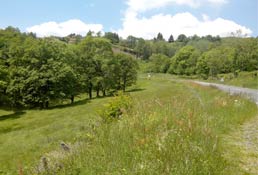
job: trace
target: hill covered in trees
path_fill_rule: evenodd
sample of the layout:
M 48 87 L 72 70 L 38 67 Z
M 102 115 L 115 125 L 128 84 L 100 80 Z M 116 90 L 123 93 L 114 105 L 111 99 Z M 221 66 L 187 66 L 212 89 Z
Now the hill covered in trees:
M 155 39 L 147 40 L 130 36 L 126 39 L 121 39 L 117 44 L 125 48 L 130 48 L 123 51 L 135 53 L 137 57 L 143 60 L 148 64 L 144 70 L 145 72 L 168 73 L 178 75 L 197 75 L 205 79 L 210 76 L 215 77 L 221 73 L 233 73 L 236 77 L 240 71 L 251 71 L 258 70 L 258 38 L 241 38 L 236 34 L 232 34 L 232 37 L 222 38 L 218 36 L 213 36 L 209 35 L 204 37 L 200 37 L 196 35 L 188 37 L 183 34 L 179 35 L 175 41 L 173 35 L 171 35 L 167 42 L 160 32 Z

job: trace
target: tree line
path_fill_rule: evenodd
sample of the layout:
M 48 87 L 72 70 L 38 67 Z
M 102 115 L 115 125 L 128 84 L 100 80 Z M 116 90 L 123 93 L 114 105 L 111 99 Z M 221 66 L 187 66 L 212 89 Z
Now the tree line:
M 138 65 L 136 60 L 128 55 L 121 53 L 117 54 L 112 51 L 112 46 L 109 40 L 103 37 L 93 36 L 89 33 L 86 37 L 81 38 L 74 35 L 69 35 L 77 39 L 75 44 L 70 44 L 56 37 L 38 38 L 32 33 L 21 33 L 18 28 L 9 27 L 0 31 L 0 104 L 16 107 L 34 107 L 47 108 L 51 102 L 56 102 L 60 100 L 69 99 L 73 104 L 75 96 L 83 93 L 87 93 L 89 98 L 93 98 L 93 92 L 96 92 L 96 96 L 105 96 L 115 91 L 120 90 L 125 91 L 127 86 L 129 86 L 136 82 Z
M 258 70 L 258 38 L 248 37 L 250 38 L 245 38 L 241 37 L 241 31 L 235 31 L 237 32 L 230 37 L 222 38 L 218 36 L 213 36 L 209 35 L 201 37 L 196 35 L 188 37 L 182 33 L 175 40 L 172 34 L 166 41 L 161 33 L 158 33 L 157 37 L 150 40 L 146 40 L 142 38 L 138 38 L 133 36 L 129 36 L 125 39 L 120 38 L 119 42 L 115 43 L 118 45 L 126 52 L 135 54 L 139 59 L 144 60 L 147 65 L 144 71 L 146 72 L 165 73 L 169 73 L 177 75 L 197 75 L 205 79 L 209 77 L 215 77 L 219 74 L 224 73 L 233 73 L 236 77 L 240 71 L 251 71 Z
M 176 40 L 171 34 L 167 41 L 160 32 L 156 37 L 150 40 L 129 36 L 125 39 L 121 38 L 116 33 L 108 32 L 103 35 L 100 32 L 93 36 L 93 32 L 89 31 L 85 37 L 75 34 L 71 34 L 66 37 L 55 37 L 37 38 L 35 34 L 31 33 L 21 33 L 18 28 L 9 27 L 0 31 L 0 104 L 12 106 L 39 107 L 44 108 L 48 107 L 50 102 L 68 99 L 73 103 L 75 96 L 83 93 L 87 93 L 89 98 L 93 98 L 93 92 L 98 96 L 105 96 L 115 91 L 120 90 L 125 91 L 126 87 L 131 85 L 136 82 L 138 65 L 136 60 L 129 55 L 133 55 L 143 62 L 144 72 L 167 73 L 178 75 L 197 75 L 205 79 L 210 76 L 215 77 L 221 73 L 234 73 L 235 77 L 241 71 L 249 71 L 258 70 L 258 38 L 242 38 L 237 35 L 232 35 L 232 37 L 223 38 L 209 35 L 202 37 L 196 35 L 188 37 L 183 34 L 179 35 Z M 120 52 L 116 53 L 117 48 Z
M 188 76 L 193 75 L 197 75 L 205 79 L 209 77 L 216 77 L 220 74 L 227 73 L 233 73 L 236 77 L 240 71 L 251 71 L 258 70 L 258 38 L 231 38 L 223 38 L 217 41 L 210 41 L 205 39 L 201 39 L 193 41 L 189 41 L 177 49 L 175 53 L 171 56 L 161 53 L 156 53 L 151 55 L 148 60 L 149 65 L 146 71 L 168 73 L 178 75 L 184 75 Z

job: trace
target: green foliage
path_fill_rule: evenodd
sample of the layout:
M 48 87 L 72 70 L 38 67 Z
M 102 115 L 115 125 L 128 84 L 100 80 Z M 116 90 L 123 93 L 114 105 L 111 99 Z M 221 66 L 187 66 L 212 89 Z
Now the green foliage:
M 239 38 L 235 37 L 221 38 L 218 36 L 213 36 L 209 35 L 200 37 L 200 36 L 195 35 L 188 37 L 184 34 L 180 34 L 175 42 L 172 34 L 166 43 L 161 33 L 159 33 L 157 37 L 152 40 L 146 40 L 130 36 L 125 40 L 120 40 L 120 44 L 125 47 L 129 47 L 134 50 L 137 57 L 144 60 L 148 60 L 153 57 L 151 56 L 160 54 L 168 56 L 171 60 L 168 73 L 186 76 L 195 75 L 206 79 L 210 76 L 215 77 L 219 74 L 240 71 L 252 71 L 257 70 L 258 60 L 258 40 L 255 38 Z M 157 72 L 164 73 L 163 69 L 154 68 L 152 71 Z M 156 62 L 162 62 L 163 58 L 159 58 L 162 60 Z M 152 63 L 147 61 L 147 65 Z
M 177 39 L 177 42 L 181 42 L 186 43 L 188 40 L 186 35 L 182 34 L 180 34 Z
M 87 90 L 88 93 L 90 98 L 92 98 L 92 92 L 95 88 L 98 97 L 99 95 L 100 90 L 102 90 L 104 96 L 106 91 L 106 90 L 110 89 L 109 78 L 110 69 L 107 65 L 111 62 L 112 62 L 113 56 L 111 45 L 107 39 L 100 38 L 86 37 L 80 44 L 79 50 L 80 54 L 79 59 L 76 66 L 82 77 L 81 80 Z
M 137 73 L 138 65 L 137 61 L 132 58 L 131 56 L 123 54 L 119 53 L 121 54 L 116 54 L 114 57 L 114 64 L 115 66 L 113 68 L 114 74 L 113 74 L 115 82 L 115 86 L 117 90 L 122 90 L 125 92 L 127 86 L 130 86 L 136 83 L 137 77 Z
M 123 93 L 124 92 L 118 92 L 108 103 L 104 105 L 103 109 L 99 113 L 104 122 L 110 122 L 121 118 L 123 114 L 124 114 L 130 109 L 132 105 L 132 101 L 131 96 L 128 95 Z
M 197 67 L 198 73 L 202 75 L 203 74 L 209 75 L 213 77 L 216 77 L 218 73 L 228 73 L 233 71 L 233 63 L 235 56 L 235 50 L 229 47 L 224 47 L 222 48 L 216 48 L 212 49 L 209 51 L 204 53 L 201 59 L 198 60 Z
M 246 38 L 242 40 L 238 42 L 237 41 L 236 51 L 237 49 L 236 56 L 236 57 L 234 61 L 234 66 L 235 70 L 238 69 L 242 71 L 247 71 L 258 70 L 258 39 L 250 38 Z
M 36 40 L 29 38 L 25 41 L 23 50 L 24 54 L 13 57 L 9 59 L 9 65 L 10 81 L 9 85 L 7 89 L 7 93 L 9 94 L 14 106 L 25 106 L 34 107 L 38 106 L 43 107 L 48 107 L 48 103 L 52 100 L 65 98 L 69 98 L 73 94 L 73 90 L 72 86 L 76 83 L 76 77 L 71 67 L 65 62 L 65 58 L 61 51 L 67 46 L 54 40 L 48 39 Z
M 198 50 L 191 46 L 186 46 L 182 48 L 181 48 L 179 52 L 172 58 L 171 67 L 170 65 L 169 73 L 180 75 L 191 75 L 195 74 L 196 64 L 200 54 Z
M 104 36 L 106 38 L 110 40 L 112 44 L 115 44 L 119 43 L 119 38 L 118 34 L 110 32 L 106 32 Z
M 150 43 L 141 38 L 140 38 L 136 44 L 135 48 L 134 49 L 136 52 L 138 57 L 140 57 L 144 60 L 150 59 L 148 58 L 150 57 L 152 52 Z
M 76 39 L 77 35 L 69 35 L 67 39 L 68 40 L 56 37 L 51 37 L 39 39 L 32 34 L 23 34 L 15 28 L 10 27 L 4 30 L 0 30 L 0 93 L 1 104 L 7 105 L 11 102 L 10 106 L 19 107 L 36 107 L 47 108 L 50 102 L 56 102 L 68 99 L 73 103 L 75 96 L 85 92 L 89 94 L 89 98 L 93 98 L 93 92 L 96 92 L 96 97 L 100 96 L 100 91 L 104 97 L 110 91 L 121 89 L 125 91 L 126 87 L 131 85 L 136 82 L 137 64 L 132 58 L 127 55 L 121 55 L 119 59 L 113 53 L 111 44 L 109 40 L 101 37 L 93 37 L 91 31 L 81 42 L 81 37 L 74 42 L 70 42 L 71 37 Z M 117 73 L 117 67 L 119 70 Z
M 170 65 L 170 61 L 169 57 L 166 56 L 161 54 L 153 54 L 150 58 L 150 62 L 148 70 L 148 72 L 161 73 L 166 73 L 168 70 Z
M 169 44 L 170 43 L 174 42 L 174 38 L 173 35 L 170 35 L 169 39 L 168 40 Z
M 162 33 L 158 33 L 156 40 L 159 41 L 165 41 L 165 39 L 163 37 Z M 154 40 L 155 40 L 155 39 L 154 38 Z
M 164 41 L 157 41 L 159 42 L 154 42 L 152 48 L 152 53 L 155 54 L 155 53 L 158 54 L 162 54 L 168 56 L 169 56 L 169 43 L 168 43 Z

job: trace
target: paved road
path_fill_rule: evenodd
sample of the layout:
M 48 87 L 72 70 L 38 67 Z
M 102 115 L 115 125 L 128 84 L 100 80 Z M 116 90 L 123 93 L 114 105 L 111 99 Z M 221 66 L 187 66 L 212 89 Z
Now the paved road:
M 197 81 L 192 81 L 194 82 L 201 85 L 206 86 L 213 86 L 217 87 L 217 88 L 230 93 L 231 94 L 240 94 L 245 96 L 252 100 L 258 105 L 258 90 L 246 88 L 244 88 L 233 86 L 218 84 L 214 83 L 210 83 Z

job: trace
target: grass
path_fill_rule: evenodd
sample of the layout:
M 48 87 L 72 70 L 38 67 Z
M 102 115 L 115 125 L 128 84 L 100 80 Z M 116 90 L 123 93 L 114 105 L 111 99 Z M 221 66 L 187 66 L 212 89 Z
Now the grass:
M 145 74 L 141 74 L 137 85 L 129 89 L 133 102 L 132 108 L 124 112 L 122 119 L 109 123 L 104 123 L 98 115 L 98 112 L 112 97 L 89 101 L 83 100 L 75 105 L 44 110 L 28 110 L 16 112 L 0 110 L 0 174 L 17 174 L 19 170 L 29 174 L 36 174 L 35 168 L 40 165 L 42 156 L 46 157 L 51 168 L 57 174 L 187 174 L 233 174 L 239 171 L 240 167 L 223 155 L 230 150 L 225 149 L 224 135 L 231 132 L 243 123 L 257 114 L 257 108 L 255 104 L 238 96 L 232 96 L 213 88 L 200 86 L 192 83 L 173 81 L 170 75 L 155 74 L 150 81 Z M 62 152 L 60 145 L 61 140 L 71 147 L 71 152 Z M 42 174 L 50 173 L 45 170 Z
M 258 173 L 258 132 L 257 134 L 258 126 L 258 116 L 255 117 L 248 121 L 244 124 L 240 126 L 238 130 L 231 132 L 224 137 L 225 145 L 225 149 L 228 150 L 226 149 L 232 150 L 227 152 L 226 152 L 225 156 L 228 160 L 232 160 L 232 163 L 234 163 L 234 167 L 240 167 L 240 171 L 234 174 L 244 174 L 257 175 Z
M 48 110 L 26 110 L 18 113 L 16 112 L 1 110 L 0 115 L 0 172 L 14 174 L 20 163 L 25 169 L 34 165 L 44 153 L 48 152 L 58 147 L 61 141 L 67 141 L 71 142 L 84 133 L 88 126 L 97 121 L 96 113 L 96 109 L 108 99 L 96 99 L 87 103 L 84 99 L 71 106 L 63 108 L 59 107 Z
M 208 81 L 210 82 L 221 83 L 229 85 L 232 85 L 242 87 L 256 89 L 258 89 L 258 71 L 254 71 L 252 72 L 240 72 L 238 76 L 237 75 L 236 79 L 232 73 L 228 74 L 220 74 L 219 76 L 220 78 L 218 79 L 209 79 Z M 224 78 L 224 82 L 221 82 L 220 79 L 221 78 Z

